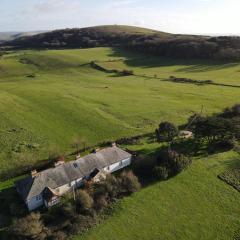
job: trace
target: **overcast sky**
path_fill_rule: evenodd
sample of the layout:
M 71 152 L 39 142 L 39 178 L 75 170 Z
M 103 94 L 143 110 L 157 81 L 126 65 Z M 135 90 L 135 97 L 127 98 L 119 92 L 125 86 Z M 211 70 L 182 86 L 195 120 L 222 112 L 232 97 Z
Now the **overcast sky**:
M 113 24 L 135 25 L 137 26 L 146 27 L 168 32 L 177 33 L 212 34 L 240 34 L 240 0 L 0 0 L 0 31 L 19 31 L 42 30 L 48 30 L 66 28 Z

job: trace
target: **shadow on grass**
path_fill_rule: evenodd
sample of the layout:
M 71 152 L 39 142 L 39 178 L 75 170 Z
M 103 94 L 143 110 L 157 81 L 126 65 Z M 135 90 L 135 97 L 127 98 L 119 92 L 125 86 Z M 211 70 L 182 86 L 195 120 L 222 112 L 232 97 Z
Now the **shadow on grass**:
M 10 187 L 0 191 L 0 229 L 9 226 L 13 218 L 25 216 L 27 214 L 27 210 L 24 203 L 20 198 L 15 188 L 14 187 Z
M 198 142 L 193 139 L 180 139 L 169 145 L 159 145 L 159 147 L 151 151 L 147 148 L 137 151 L 137 156 L 133 164 L 133 168 L 134 172 L 138 177 L 143 187 L 147 187 L 147 186 L 155 184 L 161 181 L 167 181 L 163 180 L 156 179 L 153 175 L 153 170 L 156 165 L 157 167 L 158 158 L 161 154 L 169 148 L 170 149 L 178 152 L 194 160 L 205 158 L 207 159 L 210 156 L 230 151 L 233 149 L 228 148 L 218 147 L 215 145 L 210 145 L 206 143 L 202 143 Z M 232 169 L 240 166 L 239 160 L 237 158 L 233 158 L 225 161 L 227 168 Z M 176 176 L 171 176 L 167 180 L 171 178 Z
M 200 72 L 217 70 L 230 68 L 239 65 L 239 62 L 235 61 L 230 61 L 232 62 L 226 61 L 213 60 L 193 59 L 183 59 L 179 58 L 179 59 L 174 58 L 160 57 L 155 56 L 129 52 L 125 50 L 121 49 L 114 48 L 113 53 L 108 56 L 111 57 L 118 57 L 120 58 L 125 57 L 126 59 L 124 62 L 127 66 L 132 67 L 150 68 L 161 67 L 165 67 L 179 65 L 184 66 L 184 67 L 178 70 L 175 71 L 178 72 L 185 72 L 194 73 Z

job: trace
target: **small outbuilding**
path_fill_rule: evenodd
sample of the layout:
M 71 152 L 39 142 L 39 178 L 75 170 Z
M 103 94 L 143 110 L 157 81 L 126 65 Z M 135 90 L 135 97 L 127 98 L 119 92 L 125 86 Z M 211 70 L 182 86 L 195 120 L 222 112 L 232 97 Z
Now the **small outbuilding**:
M 189 131 L 185 131 L 187 130 L 183 131 L 180 131 L 179 133 L 179 137 L 184 139 L 188 139 L 193 137 L 193 132 Z

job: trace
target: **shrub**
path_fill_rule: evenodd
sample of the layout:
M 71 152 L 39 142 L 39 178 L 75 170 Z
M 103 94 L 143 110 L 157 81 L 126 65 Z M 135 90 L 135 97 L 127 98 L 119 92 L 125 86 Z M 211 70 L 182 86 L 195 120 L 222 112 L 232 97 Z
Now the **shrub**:
M 99 211 L 108 206 L 108 202 L 106 198 L 106 195 L 100 195 L 96 197 L 94 202 L 94 206 L 97 211 Z
M 74 217 L 76 213 L 74 205 L 72 202 L 64 202 L 63 204 L 59 205 L 60 210 L 60 214 L 61 214 L 67 218 L 71 219 L 72 218 Z
M 155 178 L 161 180 L 165 180 L 167 179 L 169 174 L 168 169 L 164 166 L 156 166 L 155 168 L 154 166 L 153 173 Z
M 49 236 L 49 240 L 64 240 L 68 237 L 67 236 L 63 231 L 56 231 L 58 232 L 54 232 L 51 236 L 50 238 Z
M 14 236 L 16 236 L 16 239 L 37 239 L 38 236 L 44 232 L 44 227 L 43 223 L 41 219 L 41 215 L 38 213 L 32 213 L 27 216 L 26 217 L 15 220 L 10 228 L 11 234 Z
M 79 207 L 83 210 L 87 210 L 92 208 L 93 204 L 93 200 L 92 198 L 86 191 L 82 190 L 78 190 L 76 193 L 76 202 Z
M 133 71 L 131 70 L 124 69 L 122 72 L 119 73 L 123 76 L 127 76 L 134 75 Z
M 109 174 L 106 179 L 104 183 L 105 184 L 105 188 L 107 192 L 109 197 L 111 198 L 115 198 L 118 194 L 119 190 L 119 186 L 117 185 L 119 185 L 118 181 L 115 176 L 114 176 L 110 174 Z
M 179 173 L 188 167 L 191 163 L 192 162 L 190 158 L 185 156 L 186 155 L 176 152 L 178 151 L 170 150 L 169 149 L 161 152 L 158 158 L 158 165 L 164 167 L 166 167 L 168 170 L 168 175 L 175 175 Z
M 72 226 L 71 232 L 75 234 L 78 233 L 86 231 L 92 227 L 96 222 L 96 219 L 90 216 L 82 215 L 78 215 L 78 216 L 75 220 L 74 224 Z
M 120 187 L 120 191 L 123 193 L 125 193 L 129 194 L 133 193 L 137 191 L 141 188 L 141 186 L 138 179 L 133 173 L 132 171 L 125 171 L 123 172 L 122 172 L 119 178 Z
M 105 198 L 110 200 L 117 197 L 119 193 L 119 183 L 118 179 L 114 176 L 110 174 L 109 174 L 104 181 L 101 182 L 94 185 L 93 195 L 95 200 L 96 199 L 100 197 L 100 196 L 104 196 Z
M 175 174 L 179 173 L 188 167 L 191 163 L 191 159 L 182 154 L 172 150 L 169 150 L 168 153 L 168 163 L 173 174 Z

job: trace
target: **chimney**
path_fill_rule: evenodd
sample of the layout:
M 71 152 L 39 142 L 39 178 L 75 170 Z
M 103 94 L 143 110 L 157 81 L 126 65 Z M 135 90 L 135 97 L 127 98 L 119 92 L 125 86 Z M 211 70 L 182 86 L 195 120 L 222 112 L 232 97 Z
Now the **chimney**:
M 36 177 L 38 174 L 37 170 L 35 169 L 36 170 L 32 170 L 31 173 L 32 178 Z
M 116 147 L 117 145 L 114 141 L 112 144 L 112 147 Z
M 62 165 L 66 163 L 63 161 L 58 161 L 54 163 L 54 167 L 57 167 Z

